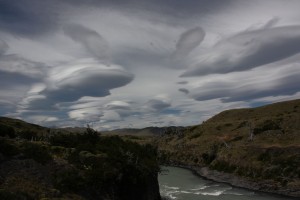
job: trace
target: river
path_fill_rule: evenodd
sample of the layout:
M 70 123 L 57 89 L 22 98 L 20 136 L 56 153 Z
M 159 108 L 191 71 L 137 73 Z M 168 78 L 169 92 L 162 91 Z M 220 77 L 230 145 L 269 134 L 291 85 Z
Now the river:
M 253 191 L 245 189 L 233 187 L 227 184 L 214 182 L 209 180 L 204 179 L 196 175 L 191 171 L 186 169 L 174 167 L 163 167 L 163 173 L 160 174 L 158 179 L 159 181 L 161 195 L 164 197 L 168 197 L 168 199 L 185 200 L 214 200 L 218 199 L 227 200 L 283 200 L 290 200 L 294 198 L 283 197 L 275 195 Z

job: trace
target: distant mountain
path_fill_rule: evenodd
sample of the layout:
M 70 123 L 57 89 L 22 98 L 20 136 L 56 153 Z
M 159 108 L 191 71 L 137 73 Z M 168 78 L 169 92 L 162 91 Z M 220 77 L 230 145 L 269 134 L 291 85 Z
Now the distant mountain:
M 118 129 L 109 131 L 104 131 L 100 133 L 106 134 L 117 135 L 126 135 L 145 136 L 161 136 L 167 134 L 175 134 L 180 132 L 186 128 L 179 126 L 171 126 L 169 127 L 148 127 L 139 129 L 131 128 Z
M 55 130 L 66 132 L 75 133 L 81 133 L 85 132 L 87 128 L 85 127 L 65 127 L 63 128 L 55 128 Z

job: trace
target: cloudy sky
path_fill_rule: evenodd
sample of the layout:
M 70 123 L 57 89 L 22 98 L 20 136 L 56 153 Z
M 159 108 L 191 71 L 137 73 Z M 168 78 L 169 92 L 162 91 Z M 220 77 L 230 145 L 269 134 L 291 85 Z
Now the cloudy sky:
M 280 101 L 300 98 L 300 0 L 125 0 L 0 0 L 0 115 L 17 118 L 47 126 L 83 126 L 88 123 L 98 130 L 133 127 L 137 128 L 149 126 L 189 125 L 197 124 L 221 111 L 234 108 L 253 107 Z

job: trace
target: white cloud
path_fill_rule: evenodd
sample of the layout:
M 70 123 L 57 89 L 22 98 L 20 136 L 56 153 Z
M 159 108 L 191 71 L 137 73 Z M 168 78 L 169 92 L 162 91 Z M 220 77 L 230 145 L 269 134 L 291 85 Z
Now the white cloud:
M 104 111 L 102 118 L 101 116 L 101 121 L 102 123 L 111 122 L 120 121 L 121 119 L 120 115 L 115 111 L 111 110 L 106 110 L 108 111 Z
M 104 106 L 108 109 L 115 110 L 127 110 L 131 108 L 130 104 L 126 102 L 122 101 L 112 101 L 110 102 Z
M 70 118 L 75 120 L 87 122 L 95 121 L 99 121 L 101 116 L 103 115 L 101 111 L 99 109 L 92 107 L 88 108 L 86 108 L 73 110 L 69 111 L 68 114 Z

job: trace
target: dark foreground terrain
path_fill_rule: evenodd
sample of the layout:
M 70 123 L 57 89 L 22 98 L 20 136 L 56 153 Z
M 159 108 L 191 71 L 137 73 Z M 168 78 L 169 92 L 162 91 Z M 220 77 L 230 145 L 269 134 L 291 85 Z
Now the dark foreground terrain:
M 156 157 L 156 150 L 150 145 L 142 145 L 129 141 L 125 141 L 116 136 L 101 136 L 95 131 L 88 127 L 84 133 L 70 133 L 46 128 L 31 124 L 18 120 L 6 118 L 0 118 L 0 199 L 11 200 L 18 199 L 22 200 L 33 199 L 64 199 L 131 200 L 135 199 L 144 200 L 159 200 L 160 198 L 157 176 L 159 171 L 159 167 Z

